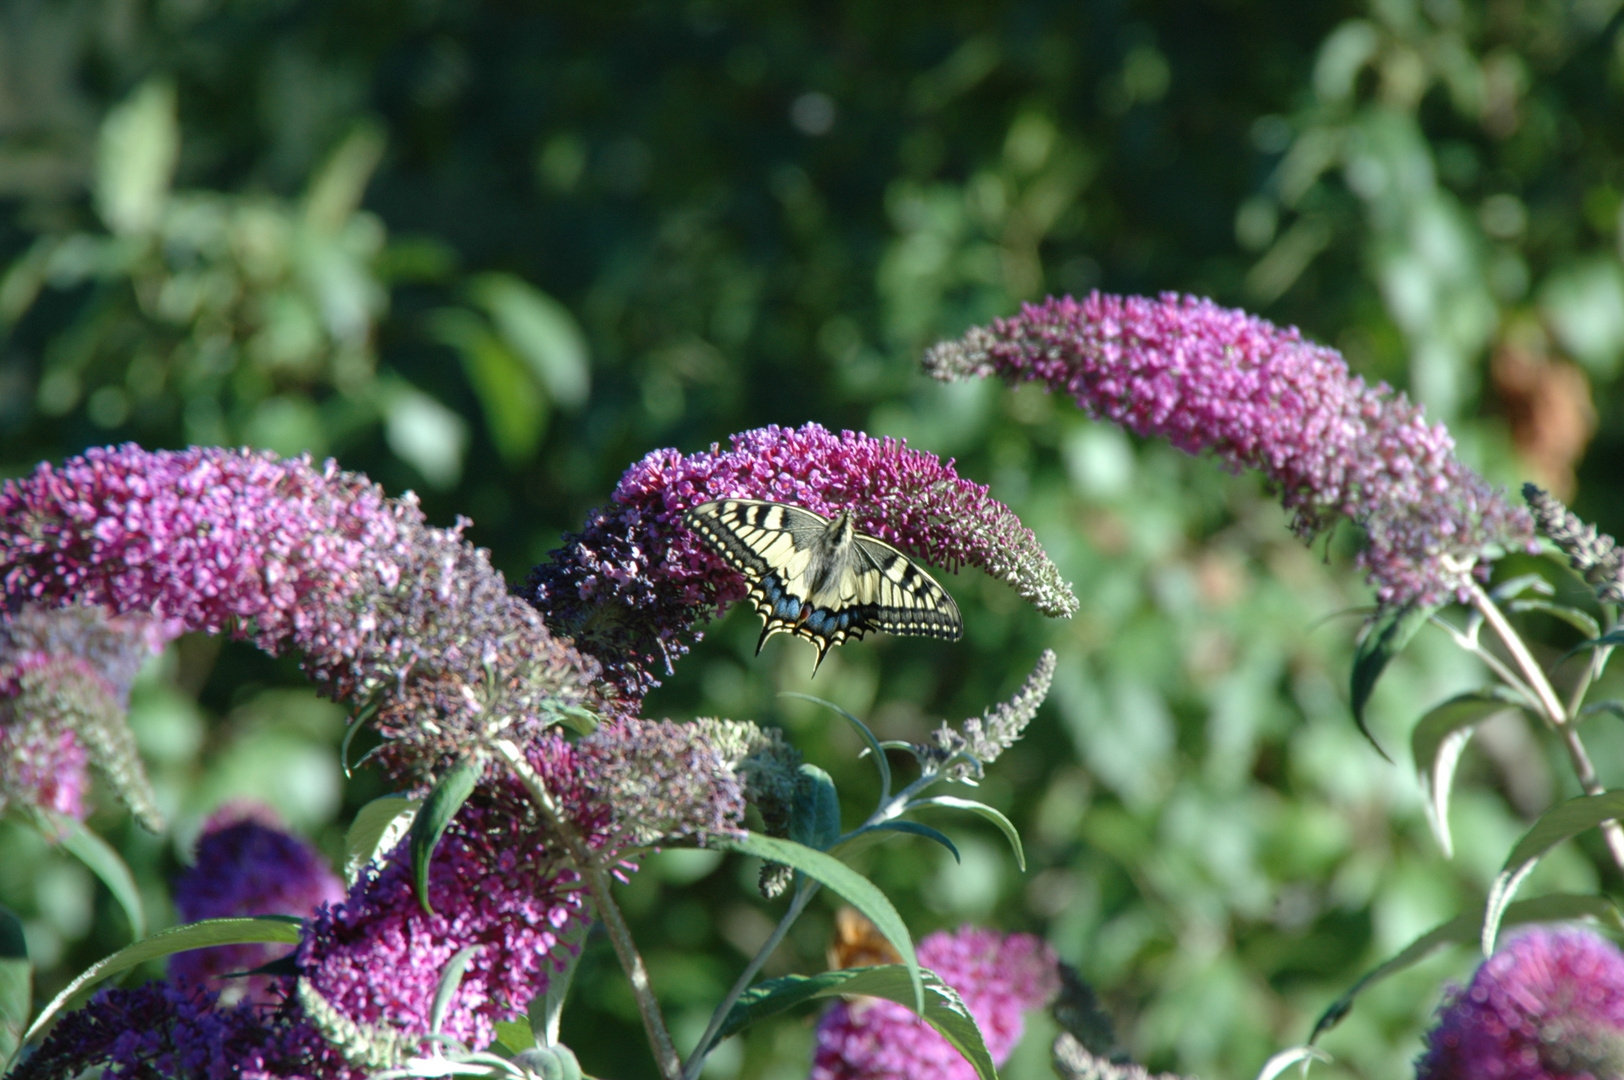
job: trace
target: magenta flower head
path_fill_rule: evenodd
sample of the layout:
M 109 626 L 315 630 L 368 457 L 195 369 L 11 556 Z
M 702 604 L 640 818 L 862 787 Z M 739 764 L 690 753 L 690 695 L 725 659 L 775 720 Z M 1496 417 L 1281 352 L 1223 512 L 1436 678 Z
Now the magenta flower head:
M 938 379 L 996 375 L 1009 381 L 1034 380 L 1070 394 L 1087 415 L 1111 421 L 1140 436 L 1161 438 L 1192 454 L 1210 452 L 1231 470 L 1254 469 L 1263 472 L 1294 516 L 1293 530 L 1306 541 L 1345 517 L 1363 527 L 1368 541 L 1359 558 L 1383 605 L 1434 604 L 1461 595 L 1484 561 L 1510 548 L 1535 550 L 1532 518 L 1453 456 L 1453 441 L 1442 426 L 1428 426 L 1420 408 L 1384 384 L 1372 387 L 1352 375 L 1340 354 L 1248 314 L 1193 297 L 1125 298 L 1096 292 L 1079 302 L 1068 297 L 1025 306 L 1021 314 L 933 347 L 924 367 Z
M 253 804 L 231 803 L 216 811 L 206 822 L 198 841 L 195 864 L 179 875 L 174 884 L 175 905 L 183 921 L 262 915 L 289 915 L 308 919 L 323 904 L 342 901 L 346 888 L 315 847 L 282 827 L 273 810 Z M 226 1006 L 244 998 L 264 1004 L 284 999 L 286 986 L 272 975 L 216 982 L 223 976 L 255 969 L 292 952 L 291 945 L 245 944 L 196 949 L 170 955 L 169 972 L 172 979 L 197 983 L 220 991 L 220 1002 Z
M 160 648 L 167 636 L 156 622 L 138 617 L 111 619 L 103 609 L 80 605 L 55 610 L 24 603 L 9 612 L 0 606 L 0 814 L 12 805 L 38 807 L 77 819 L 84 818 L 88 766 L 92 766 L 139 819 L 155 831 L 162 821 L 126 721 L 131 686 L 142 662 Z
M 1587 929 L 1535 929 L 1511 940 L 1480 966 L 1470 985 L 1448 993 L 1417 1069 L 1418 1080 L 1606 1080 L 1624 1075 L 1624 952 Z
M 1059 964 L 1052 950 L 1037 938 L 1022 934 L 1005 935 L 966 926 L 955 933 L 939 932 L 924 937 L 917 949 L 920 964 L 935 971 L 966 1003 L 996 1064 L 1002 1065 L 1023 1035 L 1025 1012 L 1047 1005 L 1060 990 Z M 942 1036 L 906 1007 L 884 1000 L 839 1001 L 818 1022 L 811 1080 L 889 1080 L 896 1077 L 930 1077 L 939 1080 L 974 1080 L 975 1070 Z
M 376 758 L 391 775 L 421 784 L 496 732 L 521 742 L 541 731 L 560 708 L 591 701 L 595 666 L 551 635 L 533 609 L 509 594 L 501 575 L 455 530 L 430 528 L 412 497 L 392 501 L 362 476 L 266 453 L 203 448 L 156 453 L 130 446 L 97 450 L 0 487 L 0 586 L 13 601 L 100 603 L 115 615 L 138 613 L 159 621 L 170 635 L 184 630 L 231 633 L 273 653 L 290 646 L 302 651 L 309 674 L 335 699 L 372 704 L 375 726 L 389 741 Z
M 694 624 L 746 596 L 746 583 L 680 522 L 684 510 L 714 499 L 736 497 L 792 503 L 830 517 L 851 506 L 858 529 L 892 543 L 931 564 L 954 570 L 969 563 L 1004 581 L 1048 615 L 1070 616 L 1078 603 L 1029 530 L 982 486 L 958 477 L 951 464 L 895 441 L 846 431 L 837 435 L 813 423 L 796 430 L 772 426 L 734 436 L 730 446 L 684 456 L 674 450 L 655 451 L 627 470 L 611 497 L 611 504 L 592 513 L 583 532 L 571 535 L 530 578 L 528 596 L 553 627 L 600 660 L 608 677 L 637 701 L 698 637 Z

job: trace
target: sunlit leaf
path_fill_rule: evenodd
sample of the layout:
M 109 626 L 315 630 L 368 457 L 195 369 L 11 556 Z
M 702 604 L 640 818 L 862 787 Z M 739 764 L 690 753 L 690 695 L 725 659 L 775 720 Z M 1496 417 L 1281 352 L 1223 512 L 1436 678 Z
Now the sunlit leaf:
M 755 1023 L 810 1001 L 834 996 L 853 995 L 882 998 L 914 1009 L 955 1047 L 985 1080 L 995 1080 L 997 1073 L 978 1027 L 959 995 L 928 970 L 923 973 L 925 995 L 922 1009 L 916 1002 L 916 988 L 909 969 L 901 964 L 829 971 L 815 976 L 792 975 L 757 985 L 744 993 L 729 1013 L 718 1034 L 719 1041 Z
M 1519 695 L 1505 687 L 1497 686 L 1488 689 L 1461 694 L 1433 708 L 1417 724 L 1411 733 L 1412 756 L 1426 799 L 1425 805 L 1430 825 L 1446 857 L 1452 857 L 1452 841 L 1448 821 L 1448 807 L 1454 773 L 1461 755 L 1479 723 L 1509 709 L 1522 707 L 1524 703 Z
M 460 950 L 449 959 L 442 970 L 431 1009 L 430 1018 L 430 1032 L 440 1034 L 445 1016 L 460 985 L 468 964 L 483 946 L 471 945 Z
M 915 800 L 910 804 L 910 808 L 936 807 L 966 811 L 978 815 L 998 827 L 1010 844 L 1020 870 L 1024 872 L 1026 868 L 1022 843 L 1016 827 L 1004 814 L 992 807 L 978 801 L 955 796 L 941 795 Z
M 61 1010 L 100 980 L 125 972 L 147 961 L 190 949 L 221 945 L 268 943 L 273 944 L 295 944 L 299 943 L 302 920 L 284 915 L 206 920 L 160 931 L 93 964 L 65 987 L 44 1009 L 25 1034 L 25 1041 L 31 1040 L 51 1023 Z
M 1351 1009 L 1356 997 L 1371 986 L 1422 961 L 1442 947 L 1480 942 L 1485 908 L 1478 907 L 1425 933 L 1399 953 L 1362 976 L 1321 1014 L 1309 1039 L 1310 1043 L 1342 1020 Z M 1554 894 L 1535 899 L 1513 903 L 1504 912 L 1500 921 L 1503 926 L 1545 922 L 1560 922 L 1588 918 L 1605 923 L 1618 930 L 1624 930 L 1624 916 L 1613 902 L 1605 897 L 1567 894 Z
M 48 828 L 57 830 L 61 847 L 76 857 L 108 887 L 130 924 L 132 938 L 138 940 L 146 935 L 146 924 L 139 889 L 128 866 L 114 848 L 76 819 L 64 815 L 48 814 Z
M 1502 870 L 1491 885 L 1482 926 L 1482 946 L 1485 956 L 1492 953 L 1505 910 L 1521 883 L 1545 854 L 1558 844 L 1606 821 L 1624 817 L 1624 790 L 1616 790 L 1592 796 L 1581 796 L 1547 809 L 1513 848 Z
M 101 128 L 95 180 L 95 209 L 112 232 L 123 235 L 147 234 L 156 226 L 168 194 L 179 154 L 180 142 L 174 85 L 164 78 L 151 78 L 109 113 Z
M 359 810 L 346 833 L 344 875 L 347 883 L 353 884 L 365 867 L 380 860 L 397 846 L 407 834 L 423 801 L 392 794 L 372 800 Z
M 1299 1046 L 1280 1051 L 1268 1059 L 1260 1070 L 1256 1080 L 1273 1080 L 1295 1064 L 1305 1063 L 1304 1075 L 1307 1071 L 1306 1062 L 1317 1061 L 1329 1064 L 1333 1059 L 1322 1050 L 1311 1046 Z
M 919 967 L 913 944 L 905 924 L 887 897 L 873 884 L 840 861 L 822 852 L 796 843 L 751 832 L 740 836 L 719 836 L 710 841 L 710 847 L 739 852 L 789 866 L 833 890 L 872 922 L 884 937 L 894 946 L 906 965 L 915 986 L 914 1010 L 919 1012 L 923 1006 L 923 987 L 919 979 Z
M 586 338 L 570 311 L 556 300 L 514 276 L 494 273 L 479 276 L 470 287 L 470 296 L 489 313 L 502 339 L 515 350 L 553 400 L 567 407 L 583 405 L 590 391 L 590 367 Z

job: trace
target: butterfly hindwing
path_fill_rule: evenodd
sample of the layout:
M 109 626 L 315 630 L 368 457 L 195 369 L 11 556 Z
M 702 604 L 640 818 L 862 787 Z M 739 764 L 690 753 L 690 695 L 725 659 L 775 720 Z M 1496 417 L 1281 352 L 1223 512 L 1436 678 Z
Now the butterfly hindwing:
M 765 622 L 757 651 L 773 633 L 783 632 L 806 638 L 818 648 L 818 664 L 829 648 L 872 630 L 955 639 L 962 635 L 962 620 L 950 595 L 902 552 L 879 539 L 855 532 L 848 511 L 832 521 L 798 506 L 757 500 L 727 499 L 702 504 L 685 513 L 683 521 L 749 582 L 749 599 Z

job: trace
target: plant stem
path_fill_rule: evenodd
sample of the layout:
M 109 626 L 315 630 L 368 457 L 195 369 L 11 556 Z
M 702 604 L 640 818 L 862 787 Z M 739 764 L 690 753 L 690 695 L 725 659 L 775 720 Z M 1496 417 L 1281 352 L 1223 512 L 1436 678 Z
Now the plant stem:
M 1598 795 L 1604 791 L 1574 722 L 1574 716 L 1562 702 L 1518 634 L 1495 603 L 1475 582 L 1472 586 L 1473 604 L 1495 631 L 1540 699 L 1548 722 L 1561 738 L 1581 788 L 1587 795 Z M 1608 820 L 1600 826 L 1614 863 L 1624 873 L 1624 827 L 1618 820 Z
M 612 896 L 610 876 L 594 852 L 587 848 L 562 819 L 559 809 L 544 783 L 514 743 L 505 739 L 497 739 L 493 746 L 525 786 L 543 813 L 551 820 L 573 863 L 582 876 L 630 983 L 662 1076 L 667 1080 L 682 1080 L 682 1063 L 662 1017 L 648 974 L 628 927 Z
M 756 976 L 820 887 L 818 882 L 802 877 L 804 884 L 795 892 L 789 907 L 772 933 L 755 955 L 714 1012 L 710 1023 L 691 1053 L 682 1080 L 696 1080 L 711 1047 L 712 1043 L 731 1009 Z

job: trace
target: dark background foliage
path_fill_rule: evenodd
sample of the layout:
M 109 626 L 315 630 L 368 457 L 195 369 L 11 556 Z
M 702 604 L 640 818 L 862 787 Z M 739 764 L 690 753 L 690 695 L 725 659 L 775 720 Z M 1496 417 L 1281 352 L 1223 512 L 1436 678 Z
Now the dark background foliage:
M 1520 721 L 1489 726 L 1467 756 L 1450 861 L 1429 835 L 1404 747 L 1415 716 L 1482 673 L 1426 635 L 1379 689 L 1373 726 L 1401 764 L 1383 763 L 1351 727 L 1344 688 L 1356 618 L 1319 621 L 1369 601 L 1347 565 L 1354 535 L 1303 550 L 1258 482 L 1082 421 L 1069 402 L 989 385 L 934 386 L 918 372 L 923 347 L 1049 293 L 1189 291 L 1247 308 L 1342 349 L 1358 373 L 1409 389 L 1457 434 L 1466 459 L 1504 482 L 1540 479 L 1604 525 L 1618 525 L 1618 368 L 1624 352 L 1623 40 L 1614 2 L 1118 3 L 554 4 L 465 0 L 13 0 L 0 11 L 0 470 L 11 475 L 103 442 L 248 444 L 324 456 L 423 497 L 432 521 L 472 516 L 471 536 L 515 582 L 607 495 L 624 467 L 658 446 L 691 452 L 763 423 L 855 428 L 952 458 L 1033 526 L 1084 602 L 1075 620 L 1052 624 L 975 571 L 947 578 L 969 624 L 960 645 L 884 638 L 838 649 L 811 683 L 811 649 L 780 638 L 753 659 L 754 619 L 730 613 L 650 700 L 649 715 L 719 715 L 777 723 L 841 785 L 849 819 L 865 814 L 876 788 L 855 736 L 832 714 L 775 695 L 784 688 L 828 696 L 895 739 L 974 713 L 1013 691 L 1045 645 L 1061 656 L 1055 692 L 1024 744 L 997 763 L 978 793 L 1021 824 L 1031 865 L 1023 877 L 994 833 L 971 821 L 941 821 L 965 854 L 961 867 L 924 842 L 892 841 L 866 865 L 920 932 L 970 921 L 1042 933 L 1099 988 L 1140 1061 L 1209 1077 L 1249 1077 L 1366 967 L 1478 899 L 1523 823 L 1571 783 Z M 345 714 L 304 690 L 294 664 L 216 641 L 184 640 L 147 673 L 132 715 L 175 830 L 152 838 L 110 808 L 91 821 L 132 861 L 155 912 L 203 814 L 228 796 L 266 799 L 336 853 L 346 820 L 377 783 L 339 777 L 334 749 Z M 750 888 L 754 869 L 699 852 L 659 854 L 623 891 L 681 1043 L 697 1037 L 709 1009 L 777 916 Z M 3 827 L 0 901 L 25 916 L 45 995 L 124 939 L 120 917 L 80 867 L 15 827 Z M 1460 951 L 1373 991 L 1325 1044 L 1349 1077 L 1403 1076 L 1443 980 L 1470 969 Z M 590 1073 L 652 1075 L 630 998 L 606 943 L 592 944 L 564 1030 Z M 791 1021 L 737 1039 L 712 1060 L 716 1078 L 804 1076 L 810 1027 Z M 1605 885 L 1593 847 L 1574 847 L 1543 863 L 1529 889 Z M 825 907 L 795 932 L 769 971 L 818 970 L 830 919 Z M 1009 1075 L 1046 1073 L 1041 1023 Z M 1619 737 L 1597 732 L 1604 780 L 1618 772 Z

